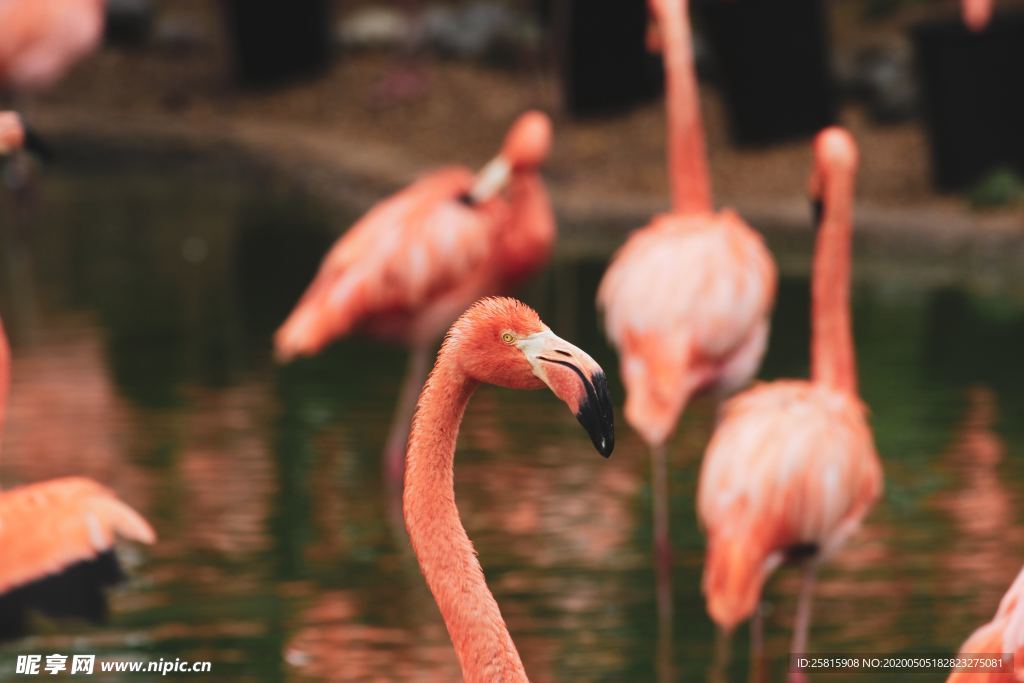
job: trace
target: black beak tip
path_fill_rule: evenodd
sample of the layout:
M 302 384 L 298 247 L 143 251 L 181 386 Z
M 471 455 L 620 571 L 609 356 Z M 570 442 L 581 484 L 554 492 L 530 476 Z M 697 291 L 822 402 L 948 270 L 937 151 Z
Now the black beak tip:
M 590 378 L 591 387 L 587 398 L 580 406 L 576 415 L 577 419 L 587 432 L 599 454 L 606 458 L 610 457 L 614 449 L 615 442 L 614 431 L 614 417 L 608 392 L 606 378 L 603 374 L 596 374 Z

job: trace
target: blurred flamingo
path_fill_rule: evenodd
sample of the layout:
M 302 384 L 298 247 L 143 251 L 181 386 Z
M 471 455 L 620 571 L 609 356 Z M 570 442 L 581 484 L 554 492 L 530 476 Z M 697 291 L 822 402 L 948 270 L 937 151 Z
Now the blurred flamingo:
M 814 262 L 813 289 L 811 381 L 783 380 L 756 386 L 728 402 L 706 453 L 698 485 L 698 513 L 709 539 L 703 586 L 710 615 L 726 633 L 754 613 L 766 577 L 785 560 L 801 562 L 804 568 L 791 653 L 805 653 L 816 567 L 834 552 L 859 525 L 882 491 L 882 470 L 858 393 L 849 304 L 853 192 L 858 148 L 846 130 L 833 127 L 820 132 L 814 142 L 815 163 L 811 178 L 811 193 L 823 206 Z
M 554 335 L 531 308 L 511 298 L 489 298 L 474 304 L 454 323 L 439 352 L 434 368 L 420 397 L 409 440 L 404 496 L 404 514 L 408 533 L 423 574 L 443 616 L 467 683 L 527 682 L 526 672 L 493 596 L 488 589 L 476 553 L 459 518 L 454 495 L 453 461 L 457 436 L 464 411 L 476 386 L 484 382 L 510 388 L 537 389 L 547 385 L 571 410 L 589 434 L 597 450 L 607 458 L 614 448 L 613 418 L 604 372 L 587 354 Z
M 964 22 L 971 31 L 978 32 L 983 31 L 988 25 L 991 19 L 993 8 L 993 0 L 962 0 L 961 6 L 962 16 Z
M 409 423 L 417 396 L 427 372 L 432 346 L 450 323 L 476 299 L 515 287 L 546 264 L 555 236 L 555 223 L 544 185 L 538 173 L 551 145 L 551 122 L 545 114 L 533 110 L 520 116 L 507 134 L 501 152 L 475 176 L 465 167 L 448 167 L 432 172 L 393 196 L 377 204 L 332 247 L 315 278 L 292 313 L 276 333 L 275 348 L 280 361 L 315 353 L 332 341 L 357 329 L 379 338 L 403 342 L 411 346 L 411 358 L 385 448 L 385 465 L 391 482 L 400 481 Z
M 90 480 L 78 477 L 67 477 L 11 489 L 0 494 L 0 545 L 5 559 L 0 565 L 0 638 L 20 637 L 26 631 L 28 613 L 35 610 L 57 617 L 73 616 L 98 619 L 106 615 L 102 587 L 120 578 L 121 573 L 112 549 L 118 537 L 146 544 L 154 542 L 155 534 L 147 522 L 106 488 Z M 10 350 L 0 323 L 0 428 L 4 419 L 10 371 Z
M 759 235 L 731 210 L 714 211 L 713 207 L 693 59 L 687 0 L 649 0 L 660 34 L 654 42 L 663 47 L 666 76 L 668 123 L 668 161 L 674 209 L 633 234 L 615 256 L 599 287 L 597 302 L 604 312 L 606 333 L 621 353 L 621 373 L 627 390 L 625 417 L 649 445 L 652 455 L 655 536 L 661 621 L 667 627 L 671 616 L 670 559 L 666 457 L 665 446 L 691 396 L 707 389 L 722 397 L 744 387 L 756 373 L 765 349 L 777 279 L 775 263 Z
M 961 656 L 969 656 L 989 655 L 997 659 L 1007 655 L 1012 655 L 1013 663 L 1003 662 L 1005 670 L 956 670 L 947 678 L 947 683 L 1018 683 L 1024 679 L 1021 674 L 1024 670 L 1024 570 L 1023 568 L 1001 601 L 993 619 L 973 632 L 960 649 Z
M 0 0 L 0 85 L 5 85 L 17 91 L 39 90 L 51 86 L 77 61 L 94 50 L 101 40 L 104 23 L 104 0 Z

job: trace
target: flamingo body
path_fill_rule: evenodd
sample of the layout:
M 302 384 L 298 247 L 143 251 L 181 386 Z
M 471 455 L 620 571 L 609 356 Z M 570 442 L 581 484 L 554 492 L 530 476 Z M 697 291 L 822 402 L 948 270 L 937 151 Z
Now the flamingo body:
M 664 214 L 631 236 L 616 255 L 600 285 L 597 304 L 605 311 L 605 332 L 620 350 L 623 381 L 627 390 L 625 417 L 651 445 L 665 443 L 691 395 L 707 388 L 726 395 L 744 386 L 754 377 L 765 348 L 775 292 L 776 266 L 760 235 L 729 209 L 713 214 Z
M 55 604 L 49 581 L 84 564 L 95 562 L 110 553 L 119 538 L 148 544 L 155 541 L 155 534 L 146 520 L 101 485 L 84 478 L 69 477 L 16 488 L 0 493 L 0 555 L 4 558 L 0 566 L 0 638 L 22 635 L 26 611 L 35 608 L 61 616 L 68 615 L 69 606 L 60 597 Z M 3 327 L 0 323 L 0 426 L 5 415 L 7 390 L 9 382 L 10 353 Z M 81 578 L 77 576 L 75 590 L 97 592 L 101 586 L 81 584 Z M 93 574 L 89 574 L 95 581 L 108 582 L 111 577 Z M 30 589 L 34 587 L 47 587 L 36 592 Z
M 703 584 L 709 612 L 716 622 L 728 630 L 754 613 L 765 578 L 790 555 L 814 551 L 824 560 L 854 531 L 882 492 L 882 472 L 862 404 L 852 395 L 806 381 L 780 381 L 758 385 L 729 401 L 724 407 L 722 419 L 708 447 L 700 475 L 697 501 L 700 520 L 710 536 Z
M 44 577 L 57 573 L 79 562 L 91 560 L 112 549 L 118 538 L 148 544 L 154 542 L 155 534 L 150 526 L 138 513 L 116 498 L 111 491 L 91 480 L 75 477 L 68 477 L 15 488 L 0 494 L 0 545 L 6 558 L 17 558 L 17 561 L 5 561 L 0 568 L 0 594 Z
M 1006 654 L 1013 654 L 1013 672 L 999 672 L 955 671 L 947 678 L 947 683 L 1018 683 L 1024 680 L 1024 570 L 1022 570 L 1004 596 L 993 619 L 976 630 L 964 643 L 960 650 L 961 656 L 968 655 L 976 656 L 988 654 L 997 657 Z
M 104 22 L 104 5 L 102 0 L 0 0 L 0 84 L 6 84 L 17 90 L 34 90 L 48 87 L 58 80 L 74 63 L 94 50 L 101 40 Z
M 486 172 L 476 177 L 467 169 L 452 166 L 430 173 L 395 195 L 377 204 L 333 246 L 301 301 L 277 333 L 274 343 L 281 360 L 313 354 L 334 340 L 356 330 L 419 347 L 433 341 L 473 300 L 514 286 L 538 270 L 548 258 L 555 235 L 555 222 L 545 190 L 535 170 L 545 157 L 550 140 L 550 123 L 545 115 L 529 111 L 512 127 L 501 155 L 488 167 L 512 176 L 503 187 L 504 193 L 491 192 L 482 201 L 474 195 Z

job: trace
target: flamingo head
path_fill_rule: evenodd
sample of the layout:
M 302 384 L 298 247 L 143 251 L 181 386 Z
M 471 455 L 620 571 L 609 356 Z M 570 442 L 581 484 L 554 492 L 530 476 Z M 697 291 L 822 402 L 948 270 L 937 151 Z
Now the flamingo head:
M 450 344 L 463 371 L 474 380 L 508 388 L 525 389 L 538 389 L 546 386 L 567 405 L 587 432 L 599 454 L 609 457 L 614 447 L 614 419 L 604 371 L 588 354 L 554 334 L 531 308 L 512 298 L 487 298 L 476 303 L 453 325 L 446 344 Z
M 21 150 L 25 150 L 32 153 L 43 161 L 47 161 L 51 158 L 48 147 L 34 131 L 26 124 L 18 113 L 11 111 L 0 111 L 0 157 L 10 156 Z
M 543 164 L 547 157 L 552 143 L 552 123 L 547 114 L 531 109 L 518 117 L 507 134 L 500 152 L 478 173 L 470 195 L 474 201 L 478 203 L 486 201 L 502 192 L 512 179 L 516 173 L 532 173 Z
M 809 183 L 809 189 L 814 215 L 815 225 L 820 226 L 823 215 L 824 197 L 826 186 L 830 180 L 840 176 L 852 178 L 856 171 L 859 156 L 856 143 L 852 135 L 844 128 L 837 126 L 831 126 L 820 131 L 815 138 L 813 145 L 814 160 Z

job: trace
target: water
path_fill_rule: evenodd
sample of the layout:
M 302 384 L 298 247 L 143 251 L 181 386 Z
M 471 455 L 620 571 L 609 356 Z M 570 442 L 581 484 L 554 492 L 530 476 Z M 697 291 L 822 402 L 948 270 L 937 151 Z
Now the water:
M 318 358 L 280 369 L 271 362 L 269 337 L 312 273 L 325 247 L 354 214 L 324 209 L 293 188 L 232 162 L 185 158 L 151 159 L 85 154 L 53 169 L 27 214 L 0 227 L 0 310 L 14 344 L 14 384 L 0 473 L 6 486 L 75 473 L 104 481 L 151 519 L 161 538 L 156 546 L 126 553 L 133 580 L 113 594 L 113 617 L 108 625 L 40 624 L 37 637 L 0 648 L 0 680 L 13 680 L 14 653 L 97 653 L 101 656 L 212 660 L 214 674 L 180 678 L 225 681 L 458 681 L 455 656 L 381 484 L 379 457 L 404 359 L 402 351 L 358 340 L 342 342 Z M 989 618 L 1024 559 L 1024 534 L 1020 526 L 1024 403 L 1024 304 L 1010 292 L 981 293 L 955 283 L 924 285 L 860 262 L 872 276 L 855 288 L 855 317 L 862 386 L 887 474 L 885 498 L 862 531 L 820 578 L 811 641 L 813 651 L 870 654 L 902 652 L 951 653 L 976 626 Z M 605 463 L 572 418 L 550 394 L 485 388 L 476 395 L 467 414 L 457 460 L 457 489 L 462 514 L 533 681 L 653 681 L 656 642 L 647 453 L 621 419 L 616 453 Z M 715 639 L 699 590 L 703 543 L 695 522 L 694 495 L 699 458 L 710 431 L 712 406 L 700 401 L 690 409 L 670 450 L 677 621 L 673 655 L 682 680 L 705 680 Z M 591 302 L 604 260 L 564 258 L 524 295 L 553 328 L 614 372 L 614 356 L 599 334 Z M 807 370 L 807 279 L 800 272 L 784 277 L 763 377 L 804 376 Z M 798 576 L 786 569 L 768 584 L 766 634 L 774 681 L 782 679 Z M 746 680 L 748 641 L 745 627 L 733 638 L 729 680 Z M 621 406 L 622 388 L 612 371 L 612 389 Z M 133 681 L 174 679 L 134 674 Z

